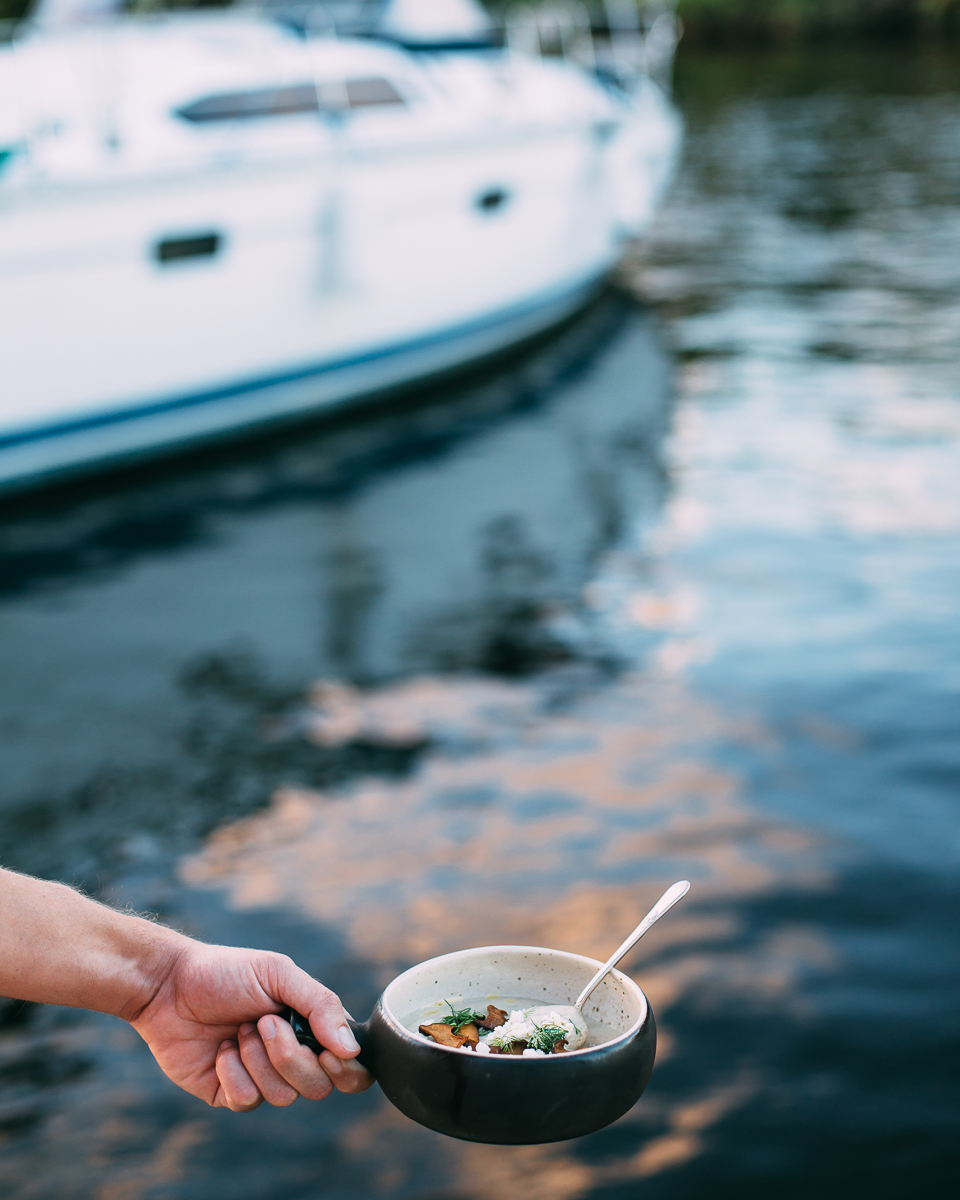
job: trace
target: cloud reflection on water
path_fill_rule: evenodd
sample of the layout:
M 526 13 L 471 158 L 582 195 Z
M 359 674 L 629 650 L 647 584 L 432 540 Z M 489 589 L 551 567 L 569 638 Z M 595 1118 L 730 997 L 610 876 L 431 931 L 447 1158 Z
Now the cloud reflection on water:
M 635 976 L 647 990 L 664 1031 L 661 1060 L 669 1054 L 671 1006 L 684 996 L 708 997 L 707 1006 L 791 1006 L 796 972 L 829 961 L 830 949 L 817 932 L 785 928 L 748 951 L 732 952 L 737 904 L 783 886 L 818 886 L 826 880 L 808 835 L 788 825 L 760 819 L 743 796 L 739 779 L 711 763 L 707 749 L 715 738 L 747 736 L 678 682 L 625 677 L 600 692 L 589 690 L 557 711 L 544 680 L 518 684 L 454 678 L 414 680 L 349 701 L 367 711 L 353 728 L 366 736 L 419 733 L 436 747 L 410 778 L 399 781 L 372 780 L 327 793 L 281 788 L 267 811 L 217 830 L 202 852 L 182 864 L 185 883 L 224 890 L 237 911 L 278 908 L 341 931 L 352 954 L 377 965 L 381 985 L 413 962 L 465 946 L 503 942 L 556 947 L 603 957 L 670 881 L 685 875 L 695 882 L 691 897 L 651 934 L 633 960 Z M 498 1150 L 498 1168 L 488 1172 L 489 1151 L 443 1143 L 443 1155 L 460 1194 L 493 1198 L 506 1183 L 518 1195 L 533 1174 L 540 1180 L 530 1195 L 573 1197 L 604 1183 L 640 1178 L 698 1154 L 704 1130 L 756 1089 L 755 1071 L 734 1069 L 728 1079 L 663 1115 L 671 1130 L 626 1160 L 597 1169 L 572 1163 L 561 1149 Z M 384 1108 L 350 1132 L 349 1145 L 389 1163 L 408 1154 L 392 1142 L 409 1123 Z

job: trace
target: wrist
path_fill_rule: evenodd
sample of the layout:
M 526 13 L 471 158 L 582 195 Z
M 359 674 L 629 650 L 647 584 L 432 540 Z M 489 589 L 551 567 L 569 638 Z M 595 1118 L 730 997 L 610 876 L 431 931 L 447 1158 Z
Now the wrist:
M 146 1006 L 168 978 L 184 948 L 195 943 L 181 934 L 142 918 L 120 912 L 92 900 L 59 883 L 35 879 L 0 869 L 0 995 L 36 1002 L 90 1008 L 132 1020 Z
M 133 1023 L 166 985 L 178 963 L 193 944 L 192 939 L 173 930 L 144 919 L 116 913 L 117 920 L 124 924 L 117 931 L 117 938 L 105 974 L 108 985 L 104 992 L 101 1010 Z

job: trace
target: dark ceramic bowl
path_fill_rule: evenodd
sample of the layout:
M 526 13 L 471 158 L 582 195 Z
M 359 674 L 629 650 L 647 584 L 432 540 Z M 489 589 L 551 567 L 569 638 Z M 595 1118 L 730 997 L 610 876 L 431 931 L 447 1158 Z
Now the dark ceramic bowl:
M 385 988 L 368 1023 L 352 1023 L 361 1048 L 360 1061 L 374 1073 L 386 1097 L 403 1113 L 426 1127 L 460 1139 L 493 1144 L 535 1144 L 568 1139 L 596 1131 L 620 1117 L 636 1102 L 649 1080 L 655 1056 L 656 1032 L 653 1014 L 641 989 L 620 971 L 613 971 L 595 990 L 584 1007 L 585 1018 L 617 1030 L 616 1036 L 601 1045 L 544 1057 L 484 1055 L 441 1046 L 415 1031 L 425 1010 L 449 997 L 500 999 L 542 997 L 542 1004 L 571 1004 L 601 964 L 592 959 L 555 950 L 518 946 L 496 946 L 470 949 L 434 958 L 407 970 Z M 318 1049 L 304 1018 L 290 1014 L 300 1041 Z

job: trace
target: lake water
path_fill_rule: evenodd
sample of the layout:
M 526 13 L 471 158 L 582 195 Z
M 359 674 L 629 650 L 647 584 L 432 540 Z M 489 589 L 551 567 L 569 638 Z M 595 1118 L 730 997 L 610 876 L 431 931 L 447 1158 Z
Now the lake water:
M 74 881 L 207 939 L 285 950 L 336 989 L 359 1017 L 397 971 L 427 956 L 478 943 L 525 942 L 605 957 L 667 884 L 687 876 L 693 890 L 626 963 L 652 1000 L 662 1037 L 648 1093 L 613 1127 L 573 1143 L 492 1150 L 444 1139 L 401 1118 L 377 1092 L 242 1116 L 208 1110 L 167 1083 L 130 1030 L 107 1017 L 13 1004 L 0 1008 L 0 1192 L 33 1200 L 380 1200 L 675 1200 L 701 1194 L 744 1197 L 952 1196 L 958 1165 L 960 735 L 960 55 L 816 51 L 684 56 L 677 82 L 689 129 L 683 170 L 649 242 L 624 264 L 622 284 L 545 343 L 484 376 L 439 389 L 402 408 L 6 506 L 0 529 L 0 840 L 3 864 Z

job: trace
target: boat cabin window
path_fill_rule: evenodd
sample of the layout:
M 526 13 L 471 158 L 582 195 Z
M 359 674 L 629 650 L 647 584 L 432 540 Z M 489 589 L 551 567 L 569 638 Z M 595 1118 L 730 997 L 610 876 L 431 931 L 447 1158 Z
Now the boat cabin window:
M 349 107 L 363 107 L 380 105 L 403 104 L 403 99 L 388 79 L 382 78 L 367 78 L 363 79 L 347 79 L 346 84 L 346 91 Z
M 360 78 L 347 80 L 319 90 L 313 82 L 240 92 L 220 93 L 202 97 L 176 110 L 176 116 L 194 123 L 261 118 L 315 112 L 332 108 L 356 108 L 403 103 L 403 98 L 390 81 L 384 78 Z
M 319 104 L 316 86 L 312 82 L 282 87 L 208 95 L 176 110 L 178 116 L 192 122 L 204 122 L 258 118 L 319 111 Z
M 190 259 L 215 256 L 221 247 L 222 235 L 214 230 L 197 234 L 165 238 L 154 244 L 153 253 L 156 260 L 162 264 Z

